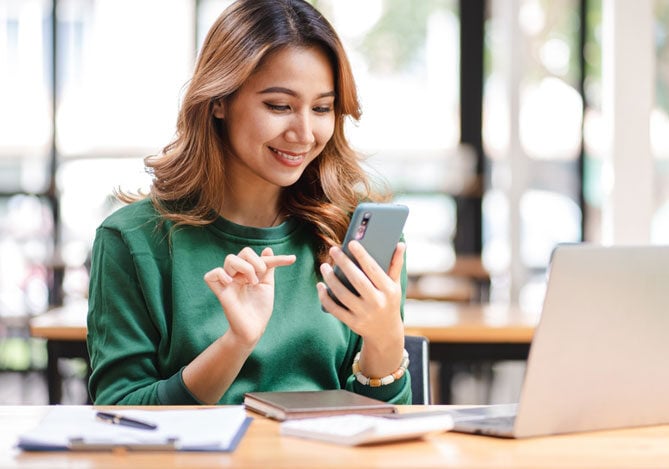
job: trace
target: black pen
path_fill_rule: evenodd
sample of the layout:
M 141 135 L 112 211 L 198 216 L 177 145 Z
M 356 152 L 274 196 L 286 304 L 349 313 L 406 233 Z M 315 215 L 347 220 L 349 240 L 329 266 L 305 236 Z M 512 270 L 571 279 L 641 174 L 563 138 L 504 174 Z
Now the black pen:
M 104 412 L 96 412 L 96 418 L 101 421 L 104 422 L 117 425 L 122 425 L 140 429 L 149 430 L 154 430 L 158 428 L 156 424 L 131 418 L 116 414 Z

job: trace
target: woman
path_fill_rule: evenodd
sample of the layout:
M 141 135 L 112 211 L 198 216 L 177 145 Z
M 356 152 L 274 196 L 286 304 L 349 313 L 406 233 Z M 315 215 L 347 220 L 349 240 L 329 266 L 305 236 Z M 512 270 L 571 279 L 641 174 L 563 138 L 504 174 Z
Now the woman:
M 121 199 L 131 203 L 115 212 L 97 229 L 93 250 L 88 317 L 88 341 L 92 370 L 89 388 L 95 404 L 240 404 L 246 391 L 345 389 L 398 404 L 409 404 L 412 396 L 403 358 L 404 244 L 399 243 L 386 275 L 356 241 L 350 247 L 360 269 L 341 252 L 340 245 L 353 209 L 360 200 L 380 200 L 343 135 L 345 117 L 359 118 L 360 113 L 352 74 L 342 46 L 332 27 L 313 7 L 301 0 L 239 0 L 226 9 L 208 32 L 180 111 L 176 137 L 158 156 L 147 158 L 146 165 L 154 177 L 149 197 L 122 195 Z M 360 298 L 348 292 L 334 275 L 332 263 L 339 266 L 360 292 Z M 347 308 L 336 305 L 325 292 L 327 284 Z M 366 378 L 386 378 L 382 386 L 370 386 Z

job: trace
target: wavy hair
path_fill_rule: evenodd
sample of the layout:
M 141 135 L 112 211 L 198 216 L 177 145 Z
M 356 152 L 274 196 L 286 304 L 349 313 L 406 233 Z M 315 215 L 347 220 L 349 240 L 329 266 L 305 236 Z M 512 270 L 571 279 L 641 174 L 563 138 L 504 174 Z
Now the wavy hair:
M 361 156 L 351 148 L 344 134 L 344 125 L 347 118 L 358 120 L 361 114 L 356 88 L 350 65 L 340 39 L 332 26 L 313 6 L 302 0 L 238 0 L 223 11 L 210 29 L 205 39 L 179 112 L 175 139 L 158 155 L 146 157 L 145 165 L 154 178 L 149 195 L 160 214 L 178 225 L 207 225 L 218 217 L 215 209 L 220 206 L 221 188 L 226 182 L 226 156 L 230 151 L 225 134 L 225 127 L 213 114 L 214 101 L 232 96 L 254 72 L 268 54 L 285 47 L 319 47 L 328 55 L 334 71 L 335 91 L 335 122 L 333 135 L 319 156 L 309 165 L 296 183 L 282 190 L 282 209 L 286 215 L 303 220 L 312 228 L 317 239 L 316 256 L 319 262 L 328 261 L 328 247 L 341 243 L 353 209 L 360 200 L 380 201 L 388 199 L 389 191 L 379 192 L 361 165 Z M 120 198 L 127 202 L 140 198 L 121 193 Z

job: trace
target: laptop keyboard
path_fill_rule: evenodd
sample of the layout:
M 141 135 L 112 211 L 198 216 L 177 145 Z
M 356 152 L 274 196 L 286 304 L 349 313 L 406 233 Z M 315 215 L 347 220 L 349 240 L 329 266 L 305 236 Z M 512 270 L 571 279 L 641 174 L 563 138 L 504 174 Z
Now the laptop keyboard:
M 501 418 L 514 419 L 517 411 L 517 404 L 500 404 L 498 405 L 489 405 L 485 406 L 459 409 L 450 411 L 450 413 L 455 422 L 461 422 L 473 420 L 477 421 L 495 419 Z
M 515 422 L 515 416 L 500 416 L 498 417 L 493 417 L 475 420 L 477 426 L 481 427 L 496 428 L 512 428 Z
M 452 415 L 455 422 L 454 431 L 468 433 L 492 435 L 502 437 L 512 437 L 515 424 L 517 405 L 494 405 L 480 408 L 475 408 L 461 409 L 457 411 L 457 415 Z

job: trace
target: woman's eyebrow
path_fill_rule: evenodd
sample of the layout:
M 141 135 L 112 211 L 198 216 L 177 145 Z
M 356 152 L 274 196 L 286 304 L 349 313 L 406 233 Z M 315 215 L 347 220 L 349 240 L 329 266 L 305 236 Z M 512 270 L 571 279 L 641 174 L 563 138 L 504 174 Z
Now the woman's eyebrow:
M 279 93 L 286 94 L 291 96 L 298 97 L 298 93 L 293 90 L 287 88 L 281 87 L 270 87 L 265 89 L 258 92 L 258 94 L 262 94 Z M 335 91 L 330 91 L 318 95 L 318 98 L 331 97 L 335 97 Z

